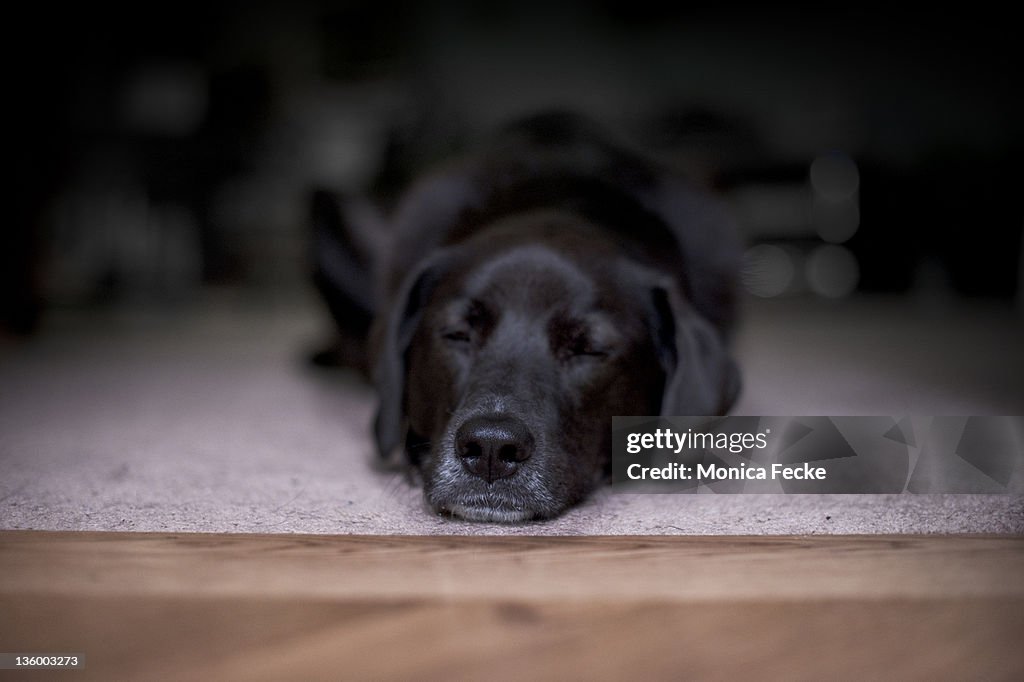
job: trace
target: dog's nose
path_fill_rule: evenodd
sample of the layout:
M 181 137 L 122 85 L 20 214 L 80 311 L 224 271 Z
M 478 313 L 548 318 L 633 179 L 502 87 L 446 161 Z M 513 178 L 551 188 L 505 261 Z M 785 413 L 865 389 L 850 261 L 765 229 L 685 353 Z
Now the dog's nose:
M 531 457 L 533 449 L 533 438 L 527 426 L 520 420 L 509 417 L 476 417 L 468 420 L 457 430 L 455 444 L 456 450 L 465 468 L 471 473 L 491 483 L 495 480 L 513 475 L 518 469 L 520 464 Z

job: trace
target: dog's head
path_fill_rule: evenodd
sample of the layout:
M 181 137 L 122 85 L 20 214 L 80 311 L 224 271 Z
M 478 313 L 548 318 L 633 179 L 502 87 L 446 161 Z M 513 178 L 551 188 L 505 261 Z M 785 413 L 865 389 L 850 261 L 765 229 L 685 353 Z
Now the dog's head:
M 716 331 L 684 301 L 671 280 L 623 256 L 614 244 L 602 241 L 564 215 L 534 215 L 506 221 L 460 245 L 438 250 L 409 275 L 380 331 L 381 351 L 376 370 L 381 402 L 375 429 L 379 448 L 386 455 L 404 442 L 409 459 L 421 472 L 427 500 L 435 510 L 469 519 L 511 522 L 552 517 L 582 498 L 606 476 L 610 464 L 612 415 L 640 414 L 720 414 L 729 407 L 738 389 L 737 373 Z

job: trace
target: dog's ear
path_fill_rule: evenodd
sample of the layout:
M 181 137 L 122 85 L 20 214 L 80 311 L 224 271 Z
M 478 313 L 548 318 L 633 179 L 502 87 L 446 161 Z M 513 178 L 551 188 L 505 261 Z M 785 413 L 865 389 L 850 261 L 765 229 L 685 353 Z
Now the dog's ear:
M 673 284 L 663 283 L 651 288 L 654 320 L 652 334 L 666 377 L 661 406 L 661 416 L 696 416 L 725 414 L 735 402 L 740 389 L 739 373 L 719 332 L 682 298 Z
M 432 291 L 448 266 L 451 254 L 443 248 L 431 255 L 404 279 L 394 300 L 393 306 L 378 322 L 378 328 L 374 330 L 373 339 L 377 352 L 374 375 L 379 398 L 379 405 L 374 428 L 379 453 L 382 458 L 389 458 L 394 450 L 404 441 L 406 429 L 405 390 L 406 378 L 406 355 Z

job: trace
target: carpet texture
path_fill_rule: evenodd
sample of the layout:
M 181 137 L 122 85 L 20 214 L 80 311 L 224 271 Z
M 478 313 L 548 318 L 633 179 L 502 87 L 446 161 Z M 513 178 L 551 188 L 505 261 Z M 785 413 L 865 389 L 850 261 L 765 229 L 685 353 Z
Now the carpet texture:
M 256 305 L 221 301 L 172 313 L 52 314 L 40 335 L 0 346 L 0 529 L 410 534 L 732 534 L 1024 532 L 1024 497 L 1017 495 L 619 495 L 606 489 L 554 521 L 509 526 L 454 521 L 433 515 L 423 504 L 421 492 L 398 473 L 376 468 L 368 429 L 374 407 L 373 392 L 351 372 L 316 370 L 303 361 L 326 332 L 324 316 L 312 302 L 302 299 Z M 1005 309 L 919 309 L 904 301 L 858 301 L 835 304 L 751 301 L 735 344 L 746 383 L 736 414 L 794 415 L 809 414 L 1024 414 L 1024 339 L 1019 316 Z

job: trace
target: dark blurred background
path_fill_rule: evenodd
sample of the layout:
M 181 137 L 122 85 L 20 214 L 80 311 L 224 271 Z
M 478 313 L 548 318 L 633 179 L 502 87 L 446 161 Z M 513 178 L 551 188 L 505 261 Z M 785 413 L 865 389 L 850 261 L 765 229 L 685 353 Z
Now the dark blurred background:
M 625 139 L 718 191 L 732 208 L 750 245 L 744 283 L 754 296 L 840 299 L 866 291 L 897 294 L 927 302 L 974 297 L 1021 311 L 1024 188 L 1019 25 L 1010 14 L 973 3 L 949 12 L 857 7 L 825 12 L 611 0 L 591 3 L 134 3 L 10 9 L 7 95 L 12 213 L 3 231 L 0 329 L 15 334 L 32 332 L 47 309 L 139 304 L 151 308 L 187 305 L 217 287 L 263 294 L 307 290 L 307 215 L 313 186 L 374 197 L 385 209 L 416 170 L 461 149 L 512 117 L 546 107 L 573 108 L 597 119 Z

